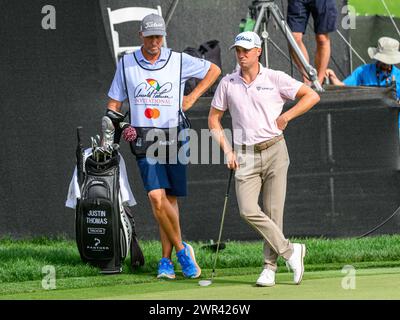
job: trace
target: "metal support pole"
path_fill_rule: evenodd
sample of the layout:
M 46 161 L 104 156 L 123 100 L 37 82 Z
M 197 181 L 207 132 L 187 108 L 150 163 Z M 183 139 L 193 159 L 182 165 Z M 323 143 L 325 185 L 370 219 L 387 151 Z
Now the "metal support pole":
M 268 24 L 269 14 L 271 13 L 273 17 L 276 21 L 282 32 L 286 38 L 290 46 L 293 50 L 299 59 L 299 60 L 310 79 L 313 83 L 315 87 L 316 91 L 324 91 L 318 79 L 316 69 L 312 66 L 309 63 L 304 56 L 297 44 L 288 25 L 287 24 L 279 8 L 275 3 L 271 2 L 265 2 L 258 6 L 259 14 L 257 18 L 255 26 L 253 31 L 259 34 L 260 27 L 263 22 L 263 31 L 261 35 L 264 40 L 264 55 L 266 63 L 266 67 L 268 67 L 268 60 L 267 45 L 268 33 L 266 29 Z
M 267 23 L 265 22 L 263 22 L 263 30 L 261 34 L 262 40 L 263 38 L 263 45 L 264 57 L 265 61 L 264 61 L 266 68 L 269 68 L 269 64 L 268 49 L 268 41 L 267 41 L 269 36 L 267 30 Z

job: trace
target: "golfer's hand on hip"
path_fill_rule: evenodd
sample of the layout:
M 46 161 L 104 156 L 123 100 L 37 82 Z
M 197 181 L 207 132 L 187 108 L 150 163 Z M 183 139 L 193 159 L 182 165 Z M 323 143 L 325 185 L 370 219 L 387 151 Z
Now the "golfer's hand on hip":
M 276 120 L 276 122 L 278 129 L 284 131 L 287 126 L 288 122 L 289 122 L 286 116 L 282 114 L 282 115 L 279 116 Z
M 230 152 L 226 154 L 227 160 L 227 165 L 229 169 L 231 169 L 235 170 L 239 168 L 239 163 L 238 163 L 236 155 L 234 151 L 230 151 Z

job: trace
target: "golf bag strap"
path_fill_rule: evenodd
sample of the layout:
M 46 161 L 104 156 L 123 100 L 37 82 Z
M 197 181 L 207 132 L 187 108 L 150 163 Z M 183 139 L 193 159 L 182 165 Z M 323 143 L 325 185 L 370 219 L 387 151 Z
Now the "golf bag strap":
M 181 93 L 181 89 L 182 85 L 181 87 L 182 77 L 182 60 L 183 56 L 181 52 L 180 55 L 180 73 L 179 90 L 179 112 L 181 113 L 183 112 L 182 108 Z
M 181 58 L 180 59 L 180 73 L 179 98 L 179 120 L 178 122 L 180 123 L 182 119 L 182 123 L 186 123 L 186 127 L 191 129 L 191 125 L 190 121 L 186 115 L 184 114 L 182 106 L 183 101 L 181 101 L 181 93 L 182 88 L 181 84 L 182 80 L 182 61 L 183 55 L 184 54 L 180 53 Z
M 129 106 L 130 109 L 130 104 L 129 95 L 127 87 L 126 75 L 125 70 L 125 54 L 121 57 L 122 61 L 122 67 L 123 75 L 125 90 L 126 93 Z M 130 112 L 129 113 L 130 115 Z

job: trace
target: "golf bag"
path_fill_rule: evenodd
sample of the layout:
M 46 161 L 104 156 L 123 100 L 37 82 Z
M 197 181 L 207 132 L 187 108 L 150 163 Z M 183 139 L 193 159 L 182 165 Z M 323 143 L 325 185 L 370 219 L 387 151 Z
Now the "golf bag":
M 81 197 L 78 201 L 76 208 L 76 239 L 81 258 L 83 261 L 100 268 L 102 273 L 118 273 L 122 271 L 122 264 L 128 253 L 130 249 L 131 263 L 133 269 L 144 264 L 144 257 L 136 237 L 135 226 L 134 220 L 129 208 L 121 204 L 120 194 L 119 173 L 120 169 L 119 165 L 120 157 L 117 150 L 114 150 L 108 158 L 104 157 L 102 162 L 95 160 L 93 156 L 89 156 L 81 165 L 85 168 L 81 186 Z

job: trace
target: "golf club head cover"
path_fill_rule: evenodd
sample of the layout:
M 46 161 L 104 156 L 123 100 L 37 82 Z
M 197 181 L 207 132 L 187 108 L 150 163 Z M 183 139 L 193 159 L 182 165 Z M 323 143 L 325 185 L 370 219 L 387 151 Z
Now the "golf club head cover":
M 105 116 L 109 117 L 113 124 L 115 129 L 114 138 L 114 143 L 115 143 L 119 144 L 122 132 L 122 129 L 121 129 L 119 124 L 124 120 L 125 116 L 125 115 L 116 111 L 109 109 L 107 109 L 106 112 Z
M 137 133 L 134 127 L 132 127 L 129 123 L 123 122 L 119 124 L 120 125 L 123 131 L 123 136 L 124 140 L 128 142 L 132 142 L 136 140 L 137 136 Z
M 115 128 L 110 118 L 106 116 L 103 116 L 102 121 L 102 146 L 105 150 L 109 148 L 113 145 L 114 141 Z

